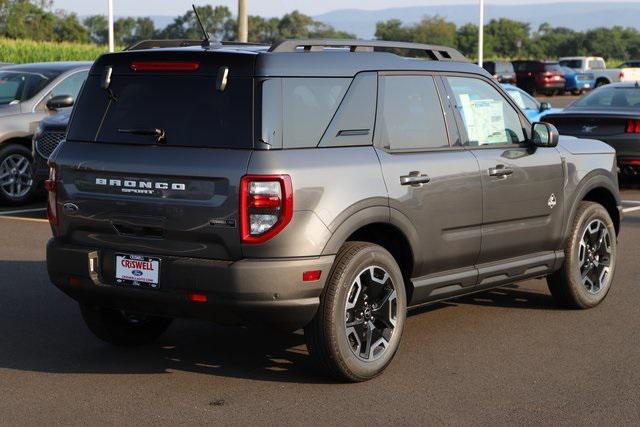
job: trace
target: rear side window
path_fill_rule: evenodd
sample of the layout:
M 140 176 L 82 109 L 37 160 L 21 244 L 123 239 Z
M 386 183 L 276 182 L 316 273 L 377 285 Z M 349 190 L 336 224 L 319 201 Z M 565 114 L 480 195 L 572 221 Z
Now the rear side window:
M 604 61 L 600 59 L 597 59 L 593 60 L 589 60 L 588 64 L 588 68 L 594 70 L 602 70 L 606 68 L 606 65 Z
M 188 75 L 129 74 L 113 76 L 111 87 L 115 99 L 111 101 L 106 90 L 100 89 L 100 76 L 90 75 L 74 113 L 69 133 L 69 139 L 74 140 L 134 144 L 156 144 L 155 137 L 148 135 L 140 135 L 125 131 L 161 129 L 166 135 L 166 145 L 221 148 L 251 148 L 253 144 L 252 138 L 253 82 L 251 78 L 230 79 L 225 92 L 216 91 L 216 76 Z
M 572 69 L 581 69 L 582 67 L 582 60 L 562 60 L 564 61 L 560 61 L 560 65 L 568 67 Z
M 376 134 L 380 135 L 383 146 L 392 150 L 414 150 L 449 147 L 448 137 L 442 107 L 433 77 L 429 76 L 382 76 L 379 82 L 379 114 Z
M 348 89 L 352 79 L 348 78 L 276 78 L 267 80 L 262 83 L 262 141 L 274 148 L 305 148 L 316 147 L 319 143 L 342 101 Z

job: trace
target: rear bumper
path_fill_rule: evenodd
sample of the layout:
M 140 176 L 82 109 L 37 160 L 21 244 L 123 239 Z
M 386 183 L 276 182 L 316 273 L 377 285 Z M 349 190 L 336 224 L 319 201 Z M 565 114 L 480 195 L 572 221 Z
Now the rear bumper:
M 294 330 L 303 327 L 311 321 L 317 311 L 320 296 L 334 260 L 334 256 L 298 259 L 242 260 L 234 262 L 160 256 L 162 260 L 160 271 L 160 290 L 140 289 L 115 285 L 115 252 L 66 244 L 52 238 L 47 245 L 47 267 L 50 278 L 54 285 L 79 302 L 86 304 L 170 317 L 183 317 L 210 320 L 225 324 L 257 323 L 287 330 Z M 321 270 L 320 280 L 313 282 L 302 282 L 303 271 Z M 186 296 L 193 293 L 207 295 L 208 302 L 203 303 L 190 302 Z

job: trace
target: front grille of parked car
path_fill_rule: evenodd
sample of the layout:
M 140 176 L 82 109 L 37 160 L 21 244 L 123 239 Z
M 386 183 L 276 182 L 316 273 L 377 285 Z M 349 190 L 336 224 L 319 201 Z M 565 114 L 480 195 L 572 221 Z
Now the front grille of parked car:
M 48 159 L 49 157 L 55 149 L 64 138 L 66 134 L 65 132 L 53 131 L 44 131 L 36 141 L 36 149 L 39 155 L 43 157 L 44 159 Z
M 587 80 L 591 80 L 591 77 L 587 75 L 578 75 L 577 78 L 577 80 L 583 81 Z

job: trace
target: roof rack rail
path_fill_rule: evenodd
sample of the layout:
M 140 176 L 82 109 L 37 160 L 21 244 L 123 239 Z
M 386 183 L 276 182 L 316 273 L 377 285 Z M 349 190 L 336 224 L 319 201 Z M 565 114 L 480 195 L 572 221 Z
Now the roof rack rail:
M 189 47 L 202 45 L 202 40 L 176 39 L 151 39 L 147 40 L 143 40 L 133 44 L 124 49 L 126 51 L 137 50 L 141 50 L 161 48 Z M 254 46 L 259 47 L 261 46 L 268 47 L 269 45 L 258 43 L 246 43 L 231 41 L 224 41 L 219 43 L 223 46 Z
M 307 51 L 321 51 L 327 48 L 347 48 L 352 52 L 372 52 L 378 49 L 403 49 L 424 52 L 429 59 L 439 61 L 447 61 L 468 62 L 467 58 L 457 50 L 449 47 L 434 45 L 405 42 L 354 40 L 311 39 L 309 40 L 286 40 L 275 42 L 269 49 L 270 52 L 295 52 L 300 50 Z

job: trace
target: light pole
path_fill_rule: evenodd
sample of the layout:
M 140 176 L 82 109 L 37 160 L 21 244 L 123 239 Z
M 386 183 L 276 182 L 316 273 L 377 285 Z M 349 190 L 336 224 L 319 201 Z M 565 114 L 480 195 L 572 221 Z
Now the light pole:
M 478 53 L 478 64 L 481 68 L 483 66 L 484 58 L 483 59 L 484 51 L 484 0 L 480 0 L 479 25 Z
M 114 27 L 113 4 L 113 0 L 108 0 L 108 37 L 109 51 L 113 53 L 115 49 L 114 38 Z
M 248 42 L 248 19 L 247 4 L 247 0 L 238 0 L 238 41 L 244 43 Z

